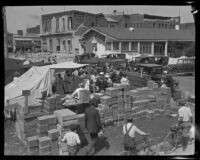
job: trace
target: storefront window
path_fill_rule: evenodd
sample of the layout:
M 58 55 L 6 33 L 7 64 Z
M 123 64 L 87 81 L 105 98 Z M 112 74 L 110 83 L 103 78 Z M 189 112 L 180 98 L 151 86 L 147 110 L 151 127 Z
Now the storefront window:
M 140 53 L 143 54 L 151 54 L 151 43 L 149 42 L 141 42 L 140 45 Z
M 131 42 L 131 51 L 137 51 L 138 49 L 138 42 Z
M 122 42 L 122 51 L 129 51 L 129 42 Z
M 106 50 L 111 50 L 111 42 L 106 42 Z
M 113 50 L 117 50 L 118 52 L 119 48 L 119 42 L 113 42 Z

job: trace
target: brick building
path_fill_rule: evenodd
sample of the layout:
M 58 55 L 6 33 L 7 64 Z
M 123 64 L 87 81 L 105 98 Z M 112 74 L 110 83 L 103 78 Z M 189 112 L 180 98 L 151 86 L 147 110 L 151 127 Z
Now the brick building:
M 112 19 L 113 18 L 106 18 L 102 13 L 98 14 L 92 14 L 90 13 L 73 10 L 72 11 L 68 11 L 56 13 L 42 15 L 41 18 L 41 23 L 40 27 L 42 40 L 42 49 L 50 52 L 54 52 L 71 54 L 78 53 L 80 48 L 79 39 L 80 34 L 78 29 L 82 30 L 82 28 L 87 27 L 107 27 L 111 26 L 116 25 L 117 21 Z M 76 33 L 78 32 L 79 34 Z
M 116 21 L 117 21 L 118 27 L 123 27 L 127 28 L 131 27 L 136 28 L 151 28 L 168 29 L 179 29 L 180 23 L 180 17 L 166 17 L 153 15 L 145 14 L 124 14 L 124 12 L 120 13 L 117 13 L 115 9 L 112 14 L 109 14 L 105 15 L 106 17 L 111 18 Z

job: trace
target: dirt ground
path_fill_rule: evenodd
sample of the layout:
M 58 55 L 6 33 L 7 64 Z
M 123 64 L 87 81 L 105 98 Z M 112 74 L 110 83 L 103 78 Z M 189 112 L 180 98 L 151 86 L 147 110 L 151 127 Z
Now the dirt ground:
M 169 130 L 171 125 L 175 124 L 177 122 L 177 118 L 169 117 L 162 115 L 160 115 L 151 120 L 145 118 L 136 120 L 135 122 L 136 126 L 145 132 L 151 133 L 150 134 L 150 138 L 156 138 L 158 143 L 162 142 Z M 123 142 L 122 131 L 122 126 L 115 126 L 117 125 L 109 127 L 109 126 L 105 128 L 105 135 L 106 139 L 97 143 L 97 149 L 95 155 L 118 155 L 123 149 L 122 140 Z M 15 130 L 14 123 L 10 122 L 6 122 L 5 124 L 4 122 L 4 154 L 7 155 L 27 155 L 26 148 L 23 144 L 18 138 Z M 180 89 L 194 93 L 194 87 L 195 79 L 191 77 L 178 77 L 179 80 L 180 78 Z M 79 155 L 85 155 L 86 147 L 81 150 L 80 149 Z M 177 113 L 177 108 L 173 108 L 173 112 Z M 85 136 L 88 137 L 88 135 Z

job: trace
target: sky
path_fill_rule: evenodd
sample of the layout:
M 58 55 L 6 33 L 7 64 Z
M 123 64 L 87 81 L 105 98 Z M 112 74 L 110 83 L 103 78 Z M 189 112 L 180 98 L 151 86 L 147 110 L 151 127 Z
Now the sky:
M 93 13 L 100 13 L 109 14 L 113 12 L 113 10 L 118 10 L 116 11 L 120 12 L 124 11 L 124 13 L 132 14 L 136 13 L 143 14 L 151 14 L 156 15 L 173 17 L 181 15 L 181 23 L 194 22 L 193 15 L 192 17 L 191 10 L 191 6 L 149 6 L 129 5 L 107 6 L 101 5 L 103 6 L 80 6 L 76 5 L 78 6 L 7 6 L 6 9 L 6 18 L 7 28 L 8 32 L 14 33 L 18 33 L 17 32 L 18 29 L 22 29 L 25 33 L 27 27 L 33 27 L 40 24 L 40 18 L 42 14 L 54 13 L 59 12 L 71 10 L 76 10 L 88 12 Z

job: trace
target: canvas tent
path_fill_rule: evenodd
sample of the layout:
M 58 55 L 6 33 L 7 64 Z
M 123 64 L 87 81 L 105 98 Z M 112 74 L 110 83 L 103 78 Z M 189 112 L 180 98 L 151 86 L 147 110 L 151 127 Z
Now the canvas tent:
M 5 103 L 7 99 L 13 101 L 22 97 L 22 91 L 25 90 L 30 90 L 32 95 L 32 97 L 36 98 L 40 95 L 41 91 L 47 90 L 47 94 L 51 93 L 51 83 L 53 79 L 54 72 L 57 71 L 63 71 L 67 69 L 73 69 L 80 68 L 88 65 L 86 64 L 78 64 L 71 61 L 69 62 L 67 62 L 56 64 L 45 66 L 38 67 L 34 66 L 31 68 L 16 80 L 12 82 L 5 86 Z

